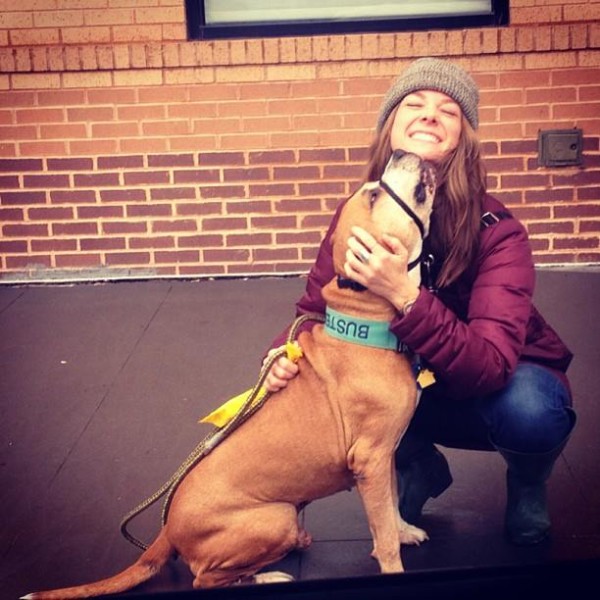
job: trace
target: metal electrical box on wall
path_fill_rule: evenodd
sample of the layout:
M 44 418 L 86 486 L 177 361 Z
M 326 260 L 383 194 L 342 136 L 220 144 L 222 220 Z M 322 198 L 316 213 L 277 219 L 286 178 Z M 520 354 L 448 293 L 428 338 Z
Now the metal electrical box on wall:
M 575 128 L 573 129 L 562 129 L 539 131 L 538 138 L 538 162 L 540 166 L 552 167 L 563 166 L 572 166 L 581 165 L 583 161 L 582 156 L 583 130 Z

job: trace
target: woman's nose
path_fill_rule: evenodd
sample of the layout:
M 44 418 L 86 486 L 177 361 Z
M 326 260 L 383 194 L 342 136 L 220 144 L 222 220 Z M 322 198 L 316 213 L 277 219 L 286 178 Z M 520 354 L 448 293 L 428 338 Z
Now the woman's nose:
M 437 110 L 435 106 L 431 104 L 425 104 L 423 107 L 421 117 L 423 120 L 432 121 L 437 121 Z

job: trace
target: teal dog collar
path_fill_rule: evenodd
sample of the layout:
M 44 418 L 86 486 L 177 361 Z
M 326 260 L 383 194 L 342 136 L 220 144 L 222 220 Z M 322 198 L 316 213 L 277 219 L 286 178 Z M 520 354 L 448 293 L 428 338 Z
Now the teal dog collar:
M 369 346 L 398 351 L 399 347 L 398 339 L 389 329 L 390 322 L 384 321 L 377 321 L 359 318 L 354 316 L 341 313 L 326 306 L 324 329 L 330 335 L 338 339 L 349 342 Z

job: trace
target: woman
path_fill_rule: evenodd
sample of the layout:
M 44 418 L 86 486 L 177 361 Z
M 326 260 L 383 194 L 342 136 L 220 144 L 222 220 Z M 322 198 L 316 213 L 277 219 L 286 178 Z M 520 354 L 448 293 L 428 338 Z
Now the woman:
M 417 289 L 407 277 L 407 251 L 397 239 L 390 238 L 380 245 L 365 231 L 358 228 L 349 240 L 344 274 L 389 300 L 398 310 L 390 328 L 434 372 L 436 382 L 423 390 L 415 416 L 396 453 L 402 516 L 411 523 L 419 519 L 425 501 L 440 494 L 453 482 L 447 461 L 433 444 L 470 449 L 498 450 L 507 463 L 506 531 L 511 542 L 522 545 L 536 544 L 547 537 L 550 527 L 544 487 L 554 463 L 566 443 L 575 422 L 566 370 L 573 356 L 531 303 L 535 276 L 530 245 L 524 228 L 501 203 L 486 193 L 486 177 L 475 132 L 478 126 L 478 90 L 470 74 L 446 60 L 427 58 L 414 61 L 393 84 L 381 105 L 375 138 L 371 147 L 365 181 L 378 180 L 393 150 L 400 149 L 437 163 L 439 183 L 426 250 L 430 257 L 422 266 L 422 285 Z M 339 213 L 338 209 L 310 273 L 304 295 L 297 304 L 297 314 L 326 311 L 320 288 L 333 278 L 330 237 Z M 270 392 L 280 389 L 299 371 L 297 365 L 282 356 L 272 367 L 265 383 Z

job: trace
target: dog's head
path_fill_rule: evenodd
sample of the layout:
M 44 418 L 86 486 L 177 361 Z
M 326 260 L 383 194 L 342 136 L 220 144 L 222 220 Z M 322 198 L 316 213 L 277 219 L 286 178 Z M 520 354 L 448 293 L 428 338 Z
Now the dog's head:
M 367 183 L 350 199 L 344 208 L 333 239 L 334 247 L 334 261 L 339 274 L 343 274 L 343 266 L 351 226 L 357 225 L 365 229 L 379 241 L 384 233 L 398 238 L 410 252 L 421 245 L 422 239 L 428 234 L 430 220 L 436 188 L 436 170 L 433 164 L 414 154 L 396 150 L 391 157 L 380 180 Z

